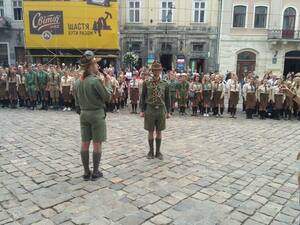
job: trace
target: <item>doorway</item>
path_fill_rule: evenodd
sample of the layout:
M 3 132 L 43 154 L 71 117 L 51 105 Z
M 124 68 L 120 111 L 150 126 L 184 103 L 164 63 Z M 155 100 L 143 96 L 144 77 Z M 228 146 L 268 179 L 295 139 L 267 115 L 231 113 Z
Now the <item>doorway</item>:
M 171 54 L 163 54 L 162 56 L 161 54 L 160 61 L 161 63 L 164 71 L 172 70 L 173 59 L 173 55 Z
M 239 80 L 240 81 L 244 80 L 245 76 L 247 76 L 248 73 L 255 71 L 256 63 L 256 54 L 252 52 L 248 51 L 244 51 L 244 52 L 239 53 L 237 57 L 237 73 Z
M 190 62 L 190 67 L 193 73 L 194 72 L 200 73 L 204 73 L 206 72 L 205 67 L 205 60 L 203 59 L 191 59 Z
M 285 57 L 284 72 L 284 76 L 285 76 L 290 72 L 294 72 L 295 74 L 299 72 L 300 72 L 300 51 L 293 51 L 286 53 Z

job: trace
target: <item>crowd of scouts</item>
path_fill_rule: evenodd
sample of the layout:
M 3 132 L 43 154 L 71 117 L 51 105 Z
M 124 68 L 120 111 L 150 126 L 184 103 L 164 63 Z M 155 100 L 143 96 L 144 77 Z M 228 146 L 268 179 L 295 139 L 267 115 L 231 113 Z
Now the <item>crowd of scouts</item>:
M 225 105 L 232 118 L 236 118 L 238 104 L 242 102 L 242 107 L 246 114 L 246 118 L 250 120 L 254 116 L 258 116 L 262 119 L 269 118 L 278 119 L 285 118 L 290 120 L 293 116 L 300 119 L 300 110 L 295 102 L 282 92 L 281 88 L 285 86 L 293 90 L 295 94 L 300 94 L 300 74 L 289 73 L 284 79 L 270 72 L 266 72 L 262 79 L 252 73 L 247 74 L 242 82 L 235 73 L 229 73 L 225 75 L 218 73 L 200 74 L 196 73 L 190 74 L 168 71 L 166 74 L 162 75 L 162 79 L 166 80 L 169 85 L 170 107 L 171 115 L 178 111 L 180 115 L 187 115 L 191 108 L 191 115 L 196 116 L 201 115 L 205 117 L 213 116 L 223 117 Z M 80 76 L 82 72 L 75 67 L 71 67 L 51 65 L 29 65 L 4 68 L 0 66 L 0 106 L 13 108 L 22 107 L 26 107 L 33 110 L 36 108 L 43 110 L 53 109 L 67 111 L 74 109 L 74 83 Z M 140 102 L 142 91 L 143 83 L 148 80 L 153 76 L 151 70 L 145 69 L 133 71 L 128 78 L 128 72 L 124 71 L 116 73 L 114 67 L 110 66 L 104 69 L 105 73 L 109 75 L 113 89 L 111 100 L 105 104 L 107 112 L 118 112 L 129 104 L 131 113 L 136 114 L 140 111 Z

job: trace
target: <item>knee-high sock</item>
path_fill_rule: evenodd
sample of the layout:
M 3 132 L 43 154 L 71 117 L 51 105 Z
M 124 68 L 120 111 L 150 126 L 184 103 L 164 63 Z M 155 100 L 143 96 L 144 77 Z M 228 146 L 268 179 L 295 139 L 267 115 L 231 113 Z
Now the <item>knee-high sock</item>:
M 150 152 L 153 153 L 154 151 L 154 139 L 148 139 L 149 147 Z
M 95 173 L 99 171 L 99 166 L 101 158 L 102 153 L 100 152 L 93 152 L 93 172 Z
M 85 173 L 86 174 L 88 174 L 90 172 L 89 165 L 89 151 L 82 151 L 81 149 L 81 158 Z
M 160 153 L 161 139 L 157 138 L 156 139 L 156 156 L 159 152 Z

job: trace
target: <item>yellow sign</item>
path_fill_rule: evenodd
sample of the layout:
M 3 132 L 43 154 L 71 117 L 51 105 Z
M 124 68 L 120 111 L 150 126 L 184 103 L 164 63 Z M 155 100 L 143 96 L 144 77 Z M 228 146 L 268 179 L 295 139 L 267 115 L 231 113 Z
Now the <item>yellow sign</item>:
M 44 48 L 49 49 L 119 49 L 119 43 L 118 36 L 119 32 L 118 25 L 118 2 L 111 2 L 107 4 L 92 4 L 88 2 L 44 1 L 24 1 L 24 19 L 25 45 L 27 49 L 40 49 Z

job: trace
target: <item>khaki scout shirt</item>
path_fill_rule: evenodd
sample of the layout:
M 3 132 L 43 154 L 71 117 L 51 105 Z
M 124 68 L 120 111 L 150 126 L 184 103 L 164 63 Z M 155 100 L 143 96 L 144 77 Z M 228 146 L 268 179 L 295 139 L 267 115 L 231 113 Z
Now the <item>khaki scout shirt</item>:
M 89 75 L 83 79 L 83 78 L 78 79 L 75 83 L 75 105 L 80 107 L 81 110 L 95 110 L 104 109 L 105 107 L 105 102 L 109 101 L 111 97 L 112 89 L 111 87 L 105 87 L 98 77 L 96 75 L 92 74 L 90 75 Z
M 143 85 L 140 103 L 141 111 L 145 113 L 147 106 L 153 107 L 160 106 L 165 106 L 167 112 L 169 112 L 170 107 L 170 103 L 169 86 L 166 80 L 159 80 L 157 86 L 155 84 L 152 78 L 151 80 L 143 81 Z

